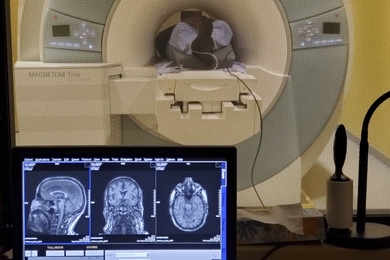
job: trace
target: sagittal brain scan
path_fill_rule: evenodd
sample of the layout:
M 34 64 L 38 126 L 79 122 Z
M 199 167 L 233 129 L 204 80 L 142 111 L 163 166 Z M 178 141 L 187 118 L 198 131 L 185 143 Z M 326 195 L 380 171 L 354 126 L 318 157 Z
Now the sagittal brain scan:
M 194 182 L 191 177 L 187 177 L 189 178 L 185 178 L 184 182 L 177 184 L 170 195 L 169 210 L 171 218 L 175 226 L 182 231 L 191 232 L 195 231 L 199 229 L 205 224 L 208 213 L 208 203 L 207 194 L 200 184 Z
M 148 234 L 148 232 L 144 230 L 143 207 L 142 190 L 135 180 L 129 177 L 117 177 L 109 182 L 104 193 L 104 206 L 103 213 L 105 220 L 105 225 L 103 229 L 105 234 L 116 235 L 139 234 Z
M 78 235 L 74 232 L 74 228 L 85 210 L 87 202 L 85 189 L 79 181 L 71 177 L 51 177 L 43 180 L 38 186 L 36 190 L 35 198 L 32 202 L 28 220 L 27 227 L 33 231 L 45 234 L 58 235 Z

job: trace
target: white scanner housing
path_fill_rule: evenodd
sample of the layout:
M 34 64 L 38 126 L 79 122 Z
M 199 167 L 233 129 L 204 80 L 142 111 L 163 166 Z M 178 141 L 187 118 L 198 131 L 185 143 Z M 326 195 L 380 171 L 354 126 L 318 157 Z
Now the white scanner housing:
M 235 145 L 238 151 L 238 206 L 259 206 L 253 191 L 253 183 L 267 206 L 300 202 L 300 177 L 311 167 L 329 139 L 337 122 L 348 64 L 349 38 L 346 12 L 342 0 L 258 0 L 232 1 L 187 0 L 175 1 L 167 0 L 153 1 L 131 0 L 95 0 L 93 4 L 86 0 L 30 0 L 20 1 L 18 61 L 15 66 L 15 88 L 17 135 L 17 145 L 95 144 L 100 145 L 122 144 L 132 145 Z M 198 8 L 211 17 L 225 20 L 232 28 L 239 53 L 238 60 L 246 65 L 247 74 L 237 73 L 233 76 L 224 71 L 186 71 L 179 73 L 157 75 L 154 65 L 157 61 L 154 46 L 155 38 L 160 30 L 176 23 L 179 11 Z M 258 160 L 253 163 L 258 152 Z M 258 151 L 260 138 L 262 142 Z

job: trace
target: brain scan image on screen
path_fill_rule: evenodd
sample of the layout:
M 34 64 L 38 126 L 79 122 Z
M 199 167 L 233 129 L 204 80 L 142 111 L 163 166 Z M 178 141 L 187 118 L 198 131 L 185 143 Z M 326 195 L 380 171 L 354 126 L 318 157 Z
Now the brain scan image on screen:
M 103 229 L 105 234 L 114 235 L 143 234 L 148 234 L 148 232 L 144 230 L 144 223 L 143 214 L 144 210 L 143 205 L 143 197 L 141 188 L 135 180 L 129 177 L 121 176 L 110 181 L 106 187 L 104 194 L 104 206 L 103 213 L 105 220 L 105 225 Z
M 73 231 L 80 218 L 86 209 L 87 201 L 85 189 L 81 183 L 74 178 L 65 176 L 63 177 L 50 177 L 43 180 L 38 186 L 36 190 L 35 198 L 32 202 L 28 219 L 27 227 L 32 231 L 44 234 L 57 235 L 78 235 Z
M 169 209 L 170 215 L 174 225 L 179 229 L 186 232 L 191 232 L 195 231 L 199 229 L 205 224 L 208 213 L 208 200 L 206 190 L 204 190 L 200 184 L 194 182 L 191 177 L 187 177 L 182 183 L 177 184 L 175 188 L 171 192 L 169 204 Z

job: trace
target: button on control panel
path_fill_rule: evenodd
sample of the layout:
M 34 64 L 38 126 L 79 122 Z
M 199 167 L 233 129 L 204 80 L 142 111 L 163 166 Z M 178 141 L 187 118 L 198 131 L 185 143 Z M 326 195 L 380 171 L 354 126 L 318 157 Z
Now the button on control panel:
M 298 31 L 298 35 L 300 35 L 304 37 L 304 41 L 307 42 L 311 42 L 315 36 L 319 35 L 320 31 L 321 30 L 317 27 L 313 25 L 313 21 L 311 20 L 307 20 L 304 26 L 299 28 Z
M 80 26 L 80 28 L 78 30 L 74 31 L 74 36 L 75 38 L 80 40 L 81 45 L 88 46 L 89 48 L 93 48 L 92 44 L 91 46 L 90 43 L 90 39 L 96 37 L 96 32 L 92 29 L 85 23 L 81 23 Z

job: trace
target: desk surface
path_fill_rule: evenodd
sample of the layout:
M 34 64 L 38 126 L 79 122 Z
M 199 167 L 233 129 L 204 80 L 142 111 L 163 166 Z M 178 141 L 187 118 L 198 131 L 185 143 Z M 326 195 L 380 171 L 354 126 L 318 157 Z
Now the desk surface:
M 286 259 L 314 259 L 318 260 L 327 259 L 325 260 L 334 259 L 351 259 L 355 260 L 378 259 L 390 259 L 390 249 L 378 250 L 364 250 L 348 249 L 335 246 L 319 241 L 315 241 L 313 242 L 304 242 L 287 244 L 273 252 L 270 256 L 266 258 L 267 260 Z M 273 245 L 242 245 L 237 247 L 237 260 L 260 260 L 278 244 Z

